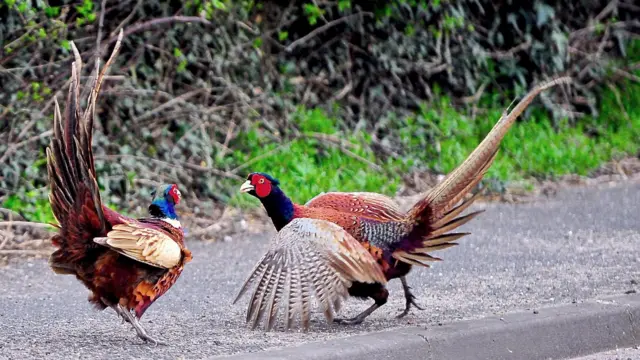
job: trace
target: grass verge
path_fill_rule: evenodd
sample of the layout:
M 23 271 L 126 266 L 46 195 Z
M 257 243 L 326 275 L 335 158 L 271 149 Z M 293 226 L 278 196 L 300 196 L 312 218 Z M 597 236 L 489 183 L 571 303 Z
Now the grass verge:
M 385 127 L 396 135 L 400 143 L 400 156 L 381 156 L 372 150 L 371 134 L 360 132 L 347 136 L 339 131 L 340 121 L 317 109 L 301 109 L 291 116 L 302 133 L 286 144 L 259 136 L 253 131 L 236 140 L 239 150 L 228 160 L 246 168 L 246 172 L 253 171 L 267 172 L 280 180 L 281 186 L 295 202 L 304 202 L 322 191 L 371 191 L 393 195 L 402 183 L 402 176 L 415 169 L 427 169 L 440 173 L 448 173 L 461 163 L 480 142 L 499 118 L 505 107 L 492 105 L 484 114 L 473 119 L 451 106 L 448 98 L 443 96 L 440 100 L 423 109 L 414 116 L 401 119 L 388 119 Z M 567 119 L 554 120 L 544 113 L 534 110 L 529 118 L 515 124 L 502 142 L 500 154 L 486 176 L 485 184 L 499 184 L 502 189 L 510 182 L 537 178 L 550 179 L 569 174 L 587 175 L 608 161 L 636 154 L 640 151 L 640 84 L 629 82 L 619 89 L 606 91 L 602 99 L 599 117 L 583 117 L 574 124 L 569 124 Z M 231 192 L 230 204 L 245 207 L 257 204 L 256 199 Z

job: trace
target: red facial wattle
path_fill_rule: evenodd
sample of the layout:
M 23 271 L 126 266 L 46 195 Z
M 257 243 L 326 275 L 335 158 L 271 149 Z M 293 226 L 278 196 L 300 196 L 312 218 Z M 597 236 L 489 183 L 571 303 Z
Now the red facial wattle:
M 180 192 L 179 191 L 176 185 L 172 185 L 171 190 L 170 188 L 169 194 L 171 197 L 175 205 L 176 203 L 176 206 L 179 202 L 181 198 Z
M 254 178 L 252 182 L 254 186 L 255 192 L 258 197 L 263 198 L 269 195 L 271 191 L 271 184 L 268 180 L 261 176 L 254 177 Z

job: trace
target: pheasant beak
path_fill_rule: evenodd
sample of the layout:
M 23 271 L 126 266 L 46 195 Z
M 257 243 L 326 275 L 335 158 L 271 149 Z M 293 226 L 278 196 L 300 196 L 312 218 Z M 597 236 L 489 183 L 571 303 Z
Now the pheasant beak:
M 255 190 L 255 187 L 251 184 L 250 180 L 248 180 L 242 184 L 240 188 L 240 192 L 245 193 L 249 192 L 250 191 Z

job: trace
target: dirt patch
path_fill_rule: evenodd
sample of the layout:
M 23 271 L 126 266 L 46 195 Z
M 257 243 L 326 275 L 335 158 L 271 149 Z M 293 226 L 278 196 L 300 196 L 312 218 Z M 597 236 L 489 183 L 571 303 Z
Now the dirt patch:
M 47 257 L 53 249 L 50 243 L 49 238 L 53 233 L 40 224 L 20 221 L 3 222 L 0 227 L 0 266 L 6 265 L 10 258 L 40 258 Z

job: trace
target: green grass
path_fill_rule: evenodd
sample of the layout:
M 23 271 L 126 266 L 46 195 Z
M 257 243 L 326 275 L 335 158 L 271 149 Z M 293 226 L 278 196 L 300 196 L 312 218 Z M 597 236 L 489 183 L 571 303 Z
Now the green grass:
M 16 212 L 23 216 L 30 221 L 45 223 L 54 223 L 56 222 L 49 204 L 47 195 L 43 190 L 31 190 L 21 194 L 12 194 L 7 197 L 2 204 L 2 207 Z
M 550 178 L 566 174 L 586 175 L 603 163 L 615 158 L 637 153 L 640 149 L 640 84 L 626 84 L 620 93 L 629 95 L 620 99 L 628 117 L 624 114 L 613 92 L 606 92 L 603 98 L 600 113 L 597 118 L 587 117 L 579 120 L 575 126 L 570 125 L 566 119 L 559 120 L 555 129 L 551 119 L 539 111 L 534 111 L 532 116 L 525 121 L 519 121 L 514 125 L 501 144 L 501 151 L 494 164 L 487 173 L 487 177 L 505 181 L 521 180 L 529 177 Z M 447 101 L 443 99 L 436 109 L 421 115 L 436 123 L 441 132 L 439 138 L 441 153 L 436 158 L 427 158 L 414 151 L 413 157 L 423 160 L 431 168 L 447 173 L 455 168 L 480 142 L 499 118 L 503 109 L 490 110 L 488 115 L 471 120 L 450 108 Z M 598 134 L 591 137 L 587 134 Z
M 281 187 L 295 202 L 303 202 L 323 191 L 361 191 L 365 189 L 386 193 L 394 193 L 401 181 L 400 176 L 392 177 L 384 176 L 382 171 L 375 167 L 375 163 L 379 163 L 370 147 L 371 139 L 369 135 L 364 133 L 346 138 L 338 130 L 338 120 L 327 115 L 319 109 L 309 110 L 301 109 L 290 118 L 298 125 L 302 134 L 284 144 L 261 135 L 257 129 L 242 135 L 235 140 L 235 146 L 244 150 L 238 150 L 225 160 L 233 164 L 252 163 L 245 168 L 243 172 L 265 172 L 281 180 Z M 231 205 L 243 207 L 257 205 L 257 200 L 245 195 L 238 194 L 237 188 L 240 184 L 229 183 L 232 196 L 230 200 Z M 402 168 L 401 161 L 390 161 L 380 167 L 384 170 Z M 327 141 L 322 135 L 335 135 L 336 141 Z
M 366 132 L 347 137 L 340 130 L 340 121 L 318 110 L 301 109 L 293 117 L 303 135 L 284 145 L 260 135 L 256 129 L 236 140 L 238 148 L 246 148 L 227 160 L 235 164 L 241 164 L 261 156 L 243 170 L 266 172 L 278 178 L 284 191 L 296 202 L 304 202 L 322 191 L 372 191 L 393 195 L 401 183 L 401 176 L 417 166 L 447 173 L 460 164 L 485 136 L 500 117 L 504 108 L 495 105 L 485 115 L 472 119 L 451 106 L 448 98 L 441 96 L 440 101 L 424 108 L 413 117 L 395 120 L 389 129 L 397 134 L 405 151 L 402 159 L 379 160 L 370 149 L 370 137 Z M 565 118 L 555 122 L 542 111 L 534 111 L 532 116 L 515 124 L 502 142 L 500 153 L 485 178 L 505 183 L 535 178 L 552 178 L 567 174 L 585 175 L 607 161 L 627 155 L 637 154 L 640 149 L 640 84 L 627 83 L 620 91 L 627 95 L 620 98 L 628 118 L 624 114 L 614 93 L 608 90 L 601 100 L 601 109 L 598 118 L 586 117 L 578 120 L 577 124 L 569 124 Z M 349 142 L 352 151 L 368 161 L 381 165 L 382 170 L 373 169 L 366 162 L 344 154 L 340 149 L 309 136 L 316 133 L 329 134 Z M 257 201 L 251 197 L 237 193 L 237 184 L 230 184 L 232 196 L 229 203 L 243 207 L 256 205 Z M 439 143 L 440 153 L 436 151 L 435 143 Z

